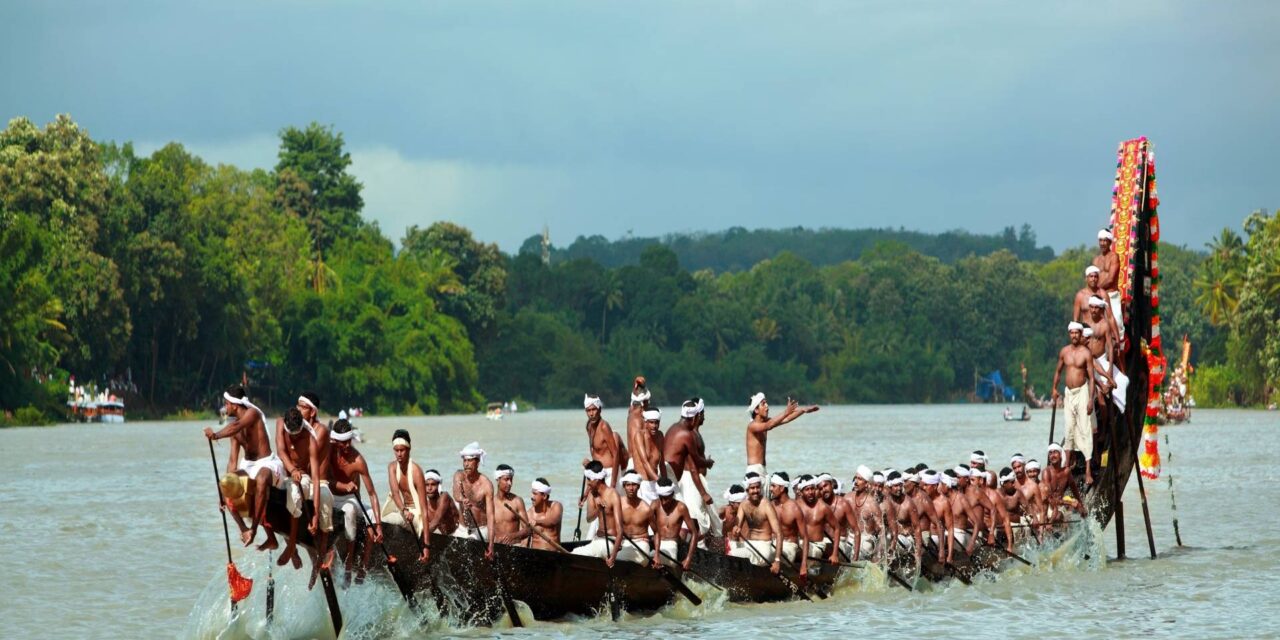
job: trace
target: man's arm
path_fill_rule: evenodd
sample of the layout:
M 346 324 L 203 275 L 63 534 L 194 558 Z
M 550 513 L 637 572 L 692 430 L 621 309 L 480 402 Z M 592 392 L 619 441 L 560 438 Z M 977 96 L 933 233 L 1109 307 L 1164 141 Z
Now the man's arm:
M 485 500 L 486 522 L 489 527 L 488 544 L 488 554 L 491 559 L 493 556 L 495 533 L 495 510 L 497 498 L 495 494 L 495 487 L 487 478 L 483 478 L 485 485 L 484 490 Z
M 764 508 L 767 520 L 770 524 L 774 545 L 774 556 L 770 571 L 776 574 L 780 572 L 782 553 L 782 548 L 781 529 L 779 525 L 777 514 L 772 505 L 769 501 L 762 500 L 760 506 Z
M 1053 379 L 1051 393 L 1051 400 L 1055 403 L 1060 396 L 1059 387 L 1060 377 L 1064 367 L 1065 363 L 1063 351 L 1060 351 Z
M 700 538 L 700 528 L 697 522 L 693 520 L 687 507 L 677 501 L 677 509 L 679 510 L 683 524 L 690 532 L 689 546 L 686 557 L 682 566 L 687 571 L 691 566 L 697 544 Z M 655 545 L 655 559 L 660 553 Z
M 613 431 L 610 425 L 601 418 L 600 428 L 605 429 L 608 441 L 607 448 L 611 451 L 613 463 L 611 466 L 611 473 L 609 479 L 610 486 L 616 487 L 618 482 L 621 471 L 621 463 L 619 445 L 619 439 Z
M 313 534 L 317 531 L 319 520 L 318 520 L 321 508 L 320 495 L 320 481 L 322 477 L 320 473 L 321 462 L 320 457 L 320 447 L 318 442 L 314 441 L 310 443 L 309 452 L 309 467 L 312 484 L 313 515 L 309 529 Z
M 611 546 L 609 558 L 607 560 L 607 564 L 611 569 L 616 561 L 616 556 L 620 546 L 623 541 L 622 538 L 624 531 L 622 526 L 621 511 L 621 500 L 616 492 L 611 492 L 608 499 L 611 504 L 614 524 L 614 530 L 616 534 L 615 543 Z
M 365 459 L 361 455 L 356 466 L 358 476 L 355 483 L 358 485 L 362 479 L 370 500 L 370 508 L 375 516 L 369 519 L 369 523 L 372 527 L 374 531 L 374 543 L 381 542 L 382 538 L 381 518 L 376 515 L 379 511 L 379 502 L 375 487 Z M 354 492 L 358 494 L 359 490 L 359 486 L 357 486 Z M 361 518 L 367 517 L 364 513 Z

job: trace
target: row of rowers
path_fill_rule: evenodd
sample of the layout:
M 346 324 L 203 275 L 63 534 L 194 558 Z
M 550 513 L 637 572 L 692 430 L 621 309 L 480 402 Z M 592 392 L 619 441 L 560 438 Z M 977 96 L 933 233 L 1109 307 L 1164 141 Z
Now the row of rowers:
M 1095 447 L 1100 425 L 1108 425 L 1113 412 L 1122 413 L 1125 408 L 1128 379 L 1118 365 L 1126 348 L 1121 300 L 1118 284 L 1120 259 L 1113 249 L 1114 237 L 1108 229 L 1098 231 L 1098 251 L 1084 273 L 1084 286 L 1075 294 L 1072 304 L 1072 318 L 1067 327 L 1069 343 L 1060 350 L 1054 376 L 1052 396 L 1054 402 L 1062 400 L 1066 425 L 1063 445 L 1069 460 L 1078 455 L 1083 462 L 1086 485 L 1092 485 L 1094 471 L 1100 464 L 1100 447 Z

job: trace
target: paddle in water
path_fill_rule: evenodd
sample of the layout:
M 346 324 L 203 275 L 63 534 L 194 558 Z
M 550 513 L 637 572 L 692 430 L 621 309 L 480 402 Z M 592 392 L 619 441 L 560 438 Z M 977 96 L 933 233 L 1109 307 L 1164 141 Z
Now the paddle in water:
M 781 572 L 774 574 L 794 595 L 812 603 L 812 598 L 796 583 Z M 768 560 L 752 545 L 750 540 L 743 540 L 742 544 L 750 550 L 765 566 L 769 565 Z M 781 554 L 780 550 L 775 549 L 775 553 Z
M 254 581 L 241 575 L 232 560 L 226 511 L 226 501 L 222 491 L 213 443 L 211 438 L 208 442 L 219 501 L 219 510 L 221 514 L 224 528 L 224 536 L 228 561 L 227 570 L 231 610 L 235 612 L 238 602 L 248 597 Z
M 519 628 L 524 626 L 514 602 L 507 591 L 504 578 L 501 569 L 497 567 L 497 555 L 496 550 L 493 558 L 494 570 L 499 596 L 513 626 Z M 465 509 L 464 513 L 468 516 L 472 528 L 482 545 L 487 545 L 483 532 L 477 524 L 469 509 Z
M 412 608 L 417 609 L 417 602 L 411 585 L 407 579 L 400 575 L 397 558 L 389 553 L 384 541 L 379 540 L 379 545 L 386 559 L 388 570 L 394 582 L 404 598 Z M 355 497 L 362 516 L 368 528 L 373 527 L 358 490 Z
M 695 606 L 700 606 L 702 602 L 701 598 L 678 579 L 666 565 L 659 563 L 656 569 L 662 576 L 673 588 L 687 599 Z M 648 563 L 651 567 L 653 563 L 653 557 L 638 546 L 630 536 L 624 534 L 623 536 Z

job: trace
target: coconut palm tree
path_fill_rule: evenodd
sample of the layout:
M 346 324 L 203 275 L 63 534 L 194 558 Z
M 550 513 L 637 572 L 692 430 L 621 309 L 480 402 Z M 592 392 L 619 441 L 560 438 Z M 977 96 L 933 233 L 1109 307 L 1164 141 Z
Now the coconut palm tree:
M 605 338 L 607 326 L 607 314 L 610 310 L 622 308 L 624 299 L 620 280 L 614 272 L 609 272 L 601 282 L 601 288 L 598 294 L 602 303 L 602 326 L 600 334 L 600 343 L 603 344 Z
M 1215 257 L 1211 257 L 1204 262 L 1200 276 L 1194 281 L 1193 285 L 1199 293 L 1196 298 L 1196 302 L 1209 317 L 1210 323 L 1216 326 L 1223 324 L 1235 310 L 1238 303 L 1239 287 L 1242 279 L 1237 271 Z

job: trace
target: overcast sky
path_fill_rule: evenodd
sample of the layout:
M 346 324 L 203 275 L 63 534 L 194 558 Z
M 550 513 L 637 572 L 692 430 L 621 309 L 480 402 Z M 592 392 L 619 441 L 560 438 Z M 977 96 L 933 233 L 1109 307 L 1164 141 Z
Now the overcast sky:
M 343 133 L 365 191 L 366 213 L 397 241 L 407 225 L 453 220 L 511 251 L 547 223 L 558 246 L 581 234 L 638 235 L 744 227 L 880 227 L 987 232 L 1027 222 L 1055 249 L 1088 242 L 1107 217 L 1117 142 L 1143 134 L 1155 141 L 1164 240 L 1199 247 L 1222 226 L 1236 226 L 1254 208 L 1280 208 L 1280 39 L 1278 2 L 798 2 L 250 2 L 4 0 L 0 5 L 0 117 L 27 116 L 41 123 L 68 112 L 97 139 L 131 140 L 147 151 L 176 140 L 213 162 L 271 167 L 281 127 L 319 121 Z

